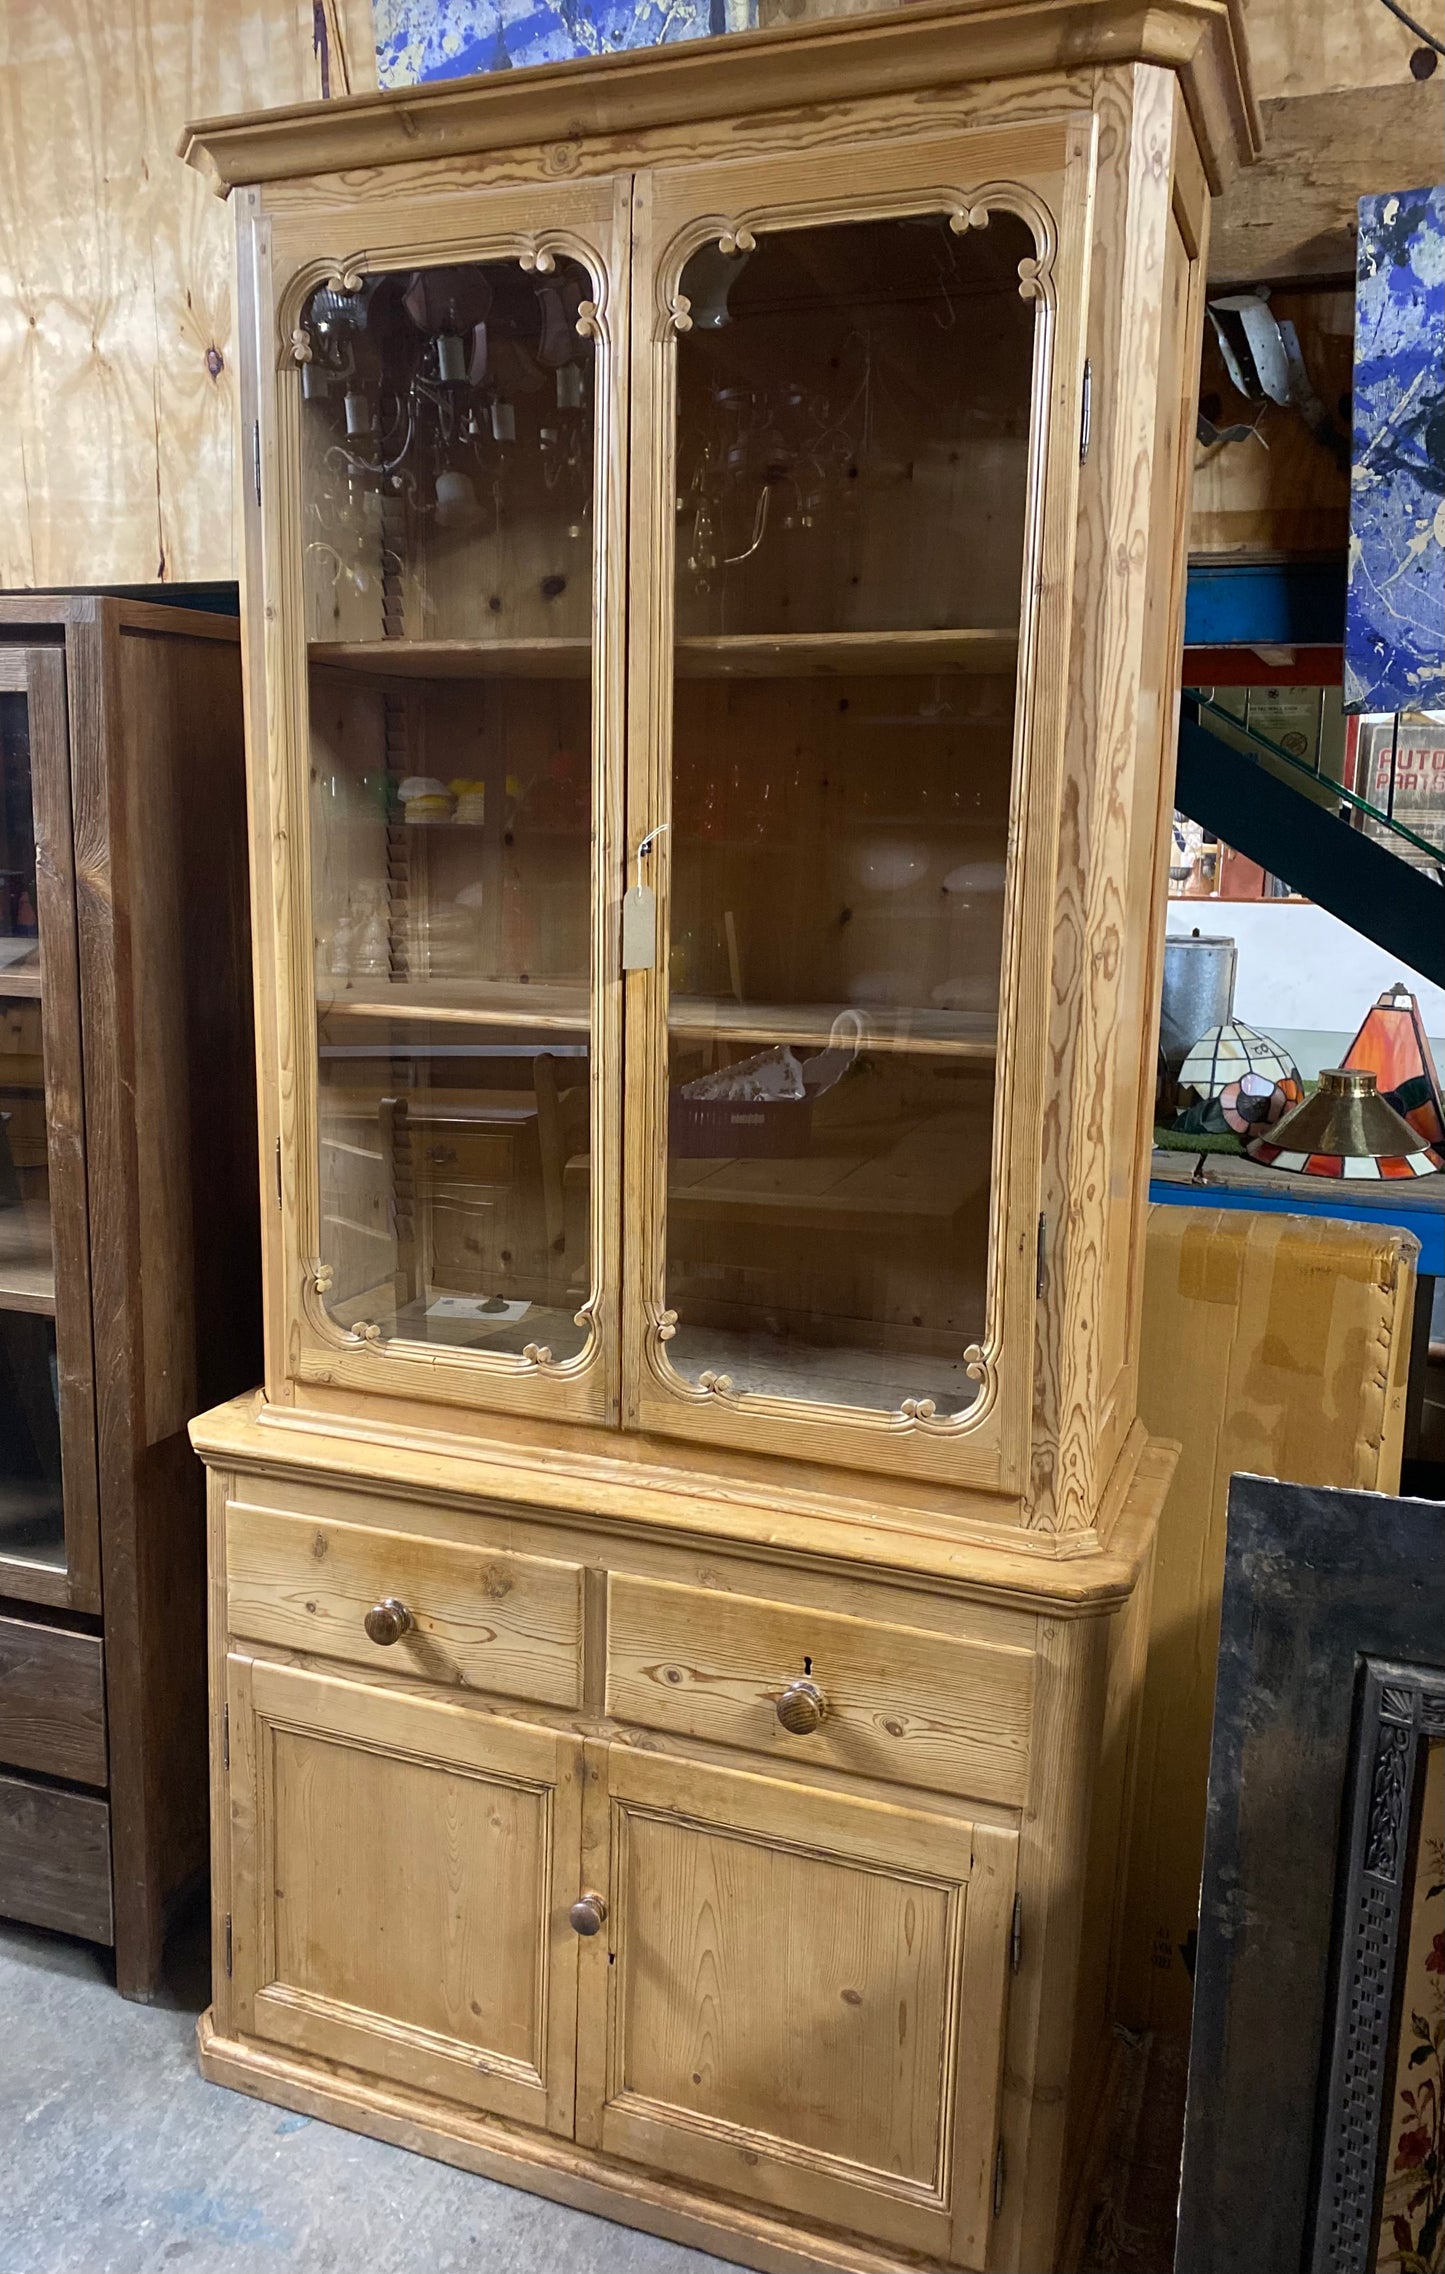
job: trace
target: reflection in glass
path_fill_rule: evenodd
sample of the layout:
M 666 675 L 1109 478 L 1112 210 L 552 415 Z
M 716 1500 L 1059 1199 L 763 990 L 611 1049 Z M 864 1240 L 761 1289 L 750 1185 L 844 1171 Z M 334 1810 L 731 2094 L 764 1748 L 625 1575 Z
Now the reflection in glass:
M 550 271 L 525 271 L 514 261 L 399 272 L 362 279 L 354 293 L 325 288 L 311 295 L 302 319 L 311 358 L 302 365 L 305 576 L 309 637 L 315 640 L 586 638 L 589 624 L 593 478 L 592 428 L 595 344 L 576 329 L 593 287 L 578 262 L 560 258 Z
M 681 278 L 693 320 L 678 347 L 678 544 L 670 899 L 667 1304 L 678 1316 L 668 1358 L 691 1381 L 853 1406 L 958 1413 L 974 1401 L 986 1311 L 994 1098 L 1035 322 L 1019 290 L 1019 263 L 1036 252 L 1025 226 L 1003 213 L 961 235 L 940 215 L 769 235 L 740 255 L 705 246 Z
M 324 1299 L 336 1323 L 353 1331 L 375 1324 L 383 1336 L 506 1355 L 537 1344 L 560 1361 L 579 1353 L 587 1336 L 575 1317 L 590 1290 L 590 1056 L 585 1032 L 329 1017 L 319 1020 L 322 1256 L 332 1275 Z
M 36 890 L 36 864 L 27 704 L 23 693 L 0 693 L 0 973 L 38 968 L 39 932 Z
M 576 261 L 524 270 L 516 260 L 400 272 L 313 294 L 305 316 L 313 356 L 302 368 L 303 512 L 310 669 L 312 913 L 318 1028 L 322 1300 L 341 1327 L 486 1353 L 517 1356 L 531 1344 L 564 1361 L 586 1344 L 575 1316 L 592 1291 L 589 1203 L 592 923 L 592 587 L 595 342 L 578 329 L 593 287 Z
M 30 984 L 37 993 L 0 999 L 0 1554 L 63 1569 L 65 1559 L 45 1081 L 38 971 L 35 852 L 27 710 L 23 694 L 0 694 L 0 987 Z

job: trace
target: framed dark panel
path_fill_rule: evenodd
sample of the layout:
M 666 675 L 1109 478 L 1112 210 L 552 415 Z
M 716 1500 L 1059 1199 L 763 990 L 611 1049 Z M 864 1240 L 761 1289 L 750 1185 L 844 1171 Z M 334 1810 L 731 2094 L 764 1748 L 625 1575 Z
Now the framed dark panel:
M 1389 2059 L 1404 1833 L 1419 1751 L 1445 1698 L 1445 1506 L 1238 1476 L 1231 1488 L 1176 2274 L 1332 2273 L 1367 2265 L 1380 2173 L 1380 2126 L 1392 2102 Z

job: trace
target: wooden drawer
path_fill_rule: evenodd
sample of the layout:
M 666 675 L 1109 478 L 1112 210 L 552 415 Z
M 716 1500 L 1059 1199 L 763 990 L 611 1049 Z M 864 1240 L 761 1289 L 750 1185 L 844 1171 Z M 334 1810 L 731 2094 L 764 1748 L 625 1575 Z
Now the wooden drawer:
M 0 1617 L 0 1766 L 33 1771 L 101 1787 L 107 1782 L 107 1751 L 102 1640 L 97 1636 L 76 1633 L 37 1621 Z
M 230 1628 L 234 1636 L 342 1660 L 393 1678 L 400 1676 L 570 1708 L 580 1705 L 582 1678 L 582 1574 L 581 1565 L 233 1502 L 227 1518 L 227 1568 Z M 412 1615 L 413 1627 L 390 1646 L 373 1643 L 365 1633 L 365 1614 L 385 1597 L 399 1599 Z
M 113 1940 L 109 1808 L 100 1797 L 48 1788 L 22 1778 L 0 1775 L 0 1915 L 105 1943 Z
M 1035 1654 L 1026 1646 L 978 1641 L 723 1592 L 613 1574 L 609 1586 L 607 1712 L 619 1721 L 715 1741 L 803 1764 L 809 1761 L 895 1783 L 1006 1803 L 1022 1803 L 1026 1793 Z M 811 1676 L 826 1700 L 825 1719 L 811 1735 L 793 1736 L 778 1722 L 777 1701 L 787 1684 Z

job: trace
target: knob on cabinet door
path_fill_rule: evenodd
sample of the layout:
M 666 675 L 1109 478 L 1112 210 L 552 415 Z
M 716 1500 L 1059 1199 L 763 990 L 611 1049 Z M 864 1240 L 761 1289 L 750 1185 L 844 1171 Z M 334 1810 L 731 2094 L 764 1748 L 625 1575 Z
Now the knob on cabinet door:
M 403 1602 L 395 1598 L 387 1597 L 378 1602 L 365 1616 L 364 1625 L 367 1636 L 375 1645 L 391 1646 L 414 1627 L 413 1615 Z
M 594 1891 L 585 1891 L 570 1908 L 569 1920 L 572 1927 L 579 1936 L 592 1937 L 600 1931 L 607 1917 L 607 1905 L 604 1898 Z
M 791 1735 L 806 1735 L 815 1732 L 826 1716 L 827 1702 L 819 1686 L 808 1677 L 790 1683 L 777 1699 L 776 1710 L 779 1722 Z

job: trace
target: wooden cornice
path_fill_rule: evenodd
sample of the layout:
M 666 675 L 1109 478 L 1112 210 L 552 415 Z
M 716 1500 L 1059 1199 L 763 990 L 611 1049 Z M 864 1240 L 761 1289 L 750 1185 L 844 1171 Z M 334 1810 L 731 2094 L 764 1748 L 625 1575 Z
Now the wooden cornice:
M 1213 190 L 1259 151 L 1259 125 L 1243 45 L 1229 0 L 911 0 L 888 14 L 811 21 L 742 34 L 614 53 L 492 75 L 193 123 L 180 138 L 180 155 L 208 176 L 221 196 L 240 186 L 541 144 L 564 150 L 591 136 L 626 137 L 659 127 L 992 80 L 1145 61 L 1177 71 Z

